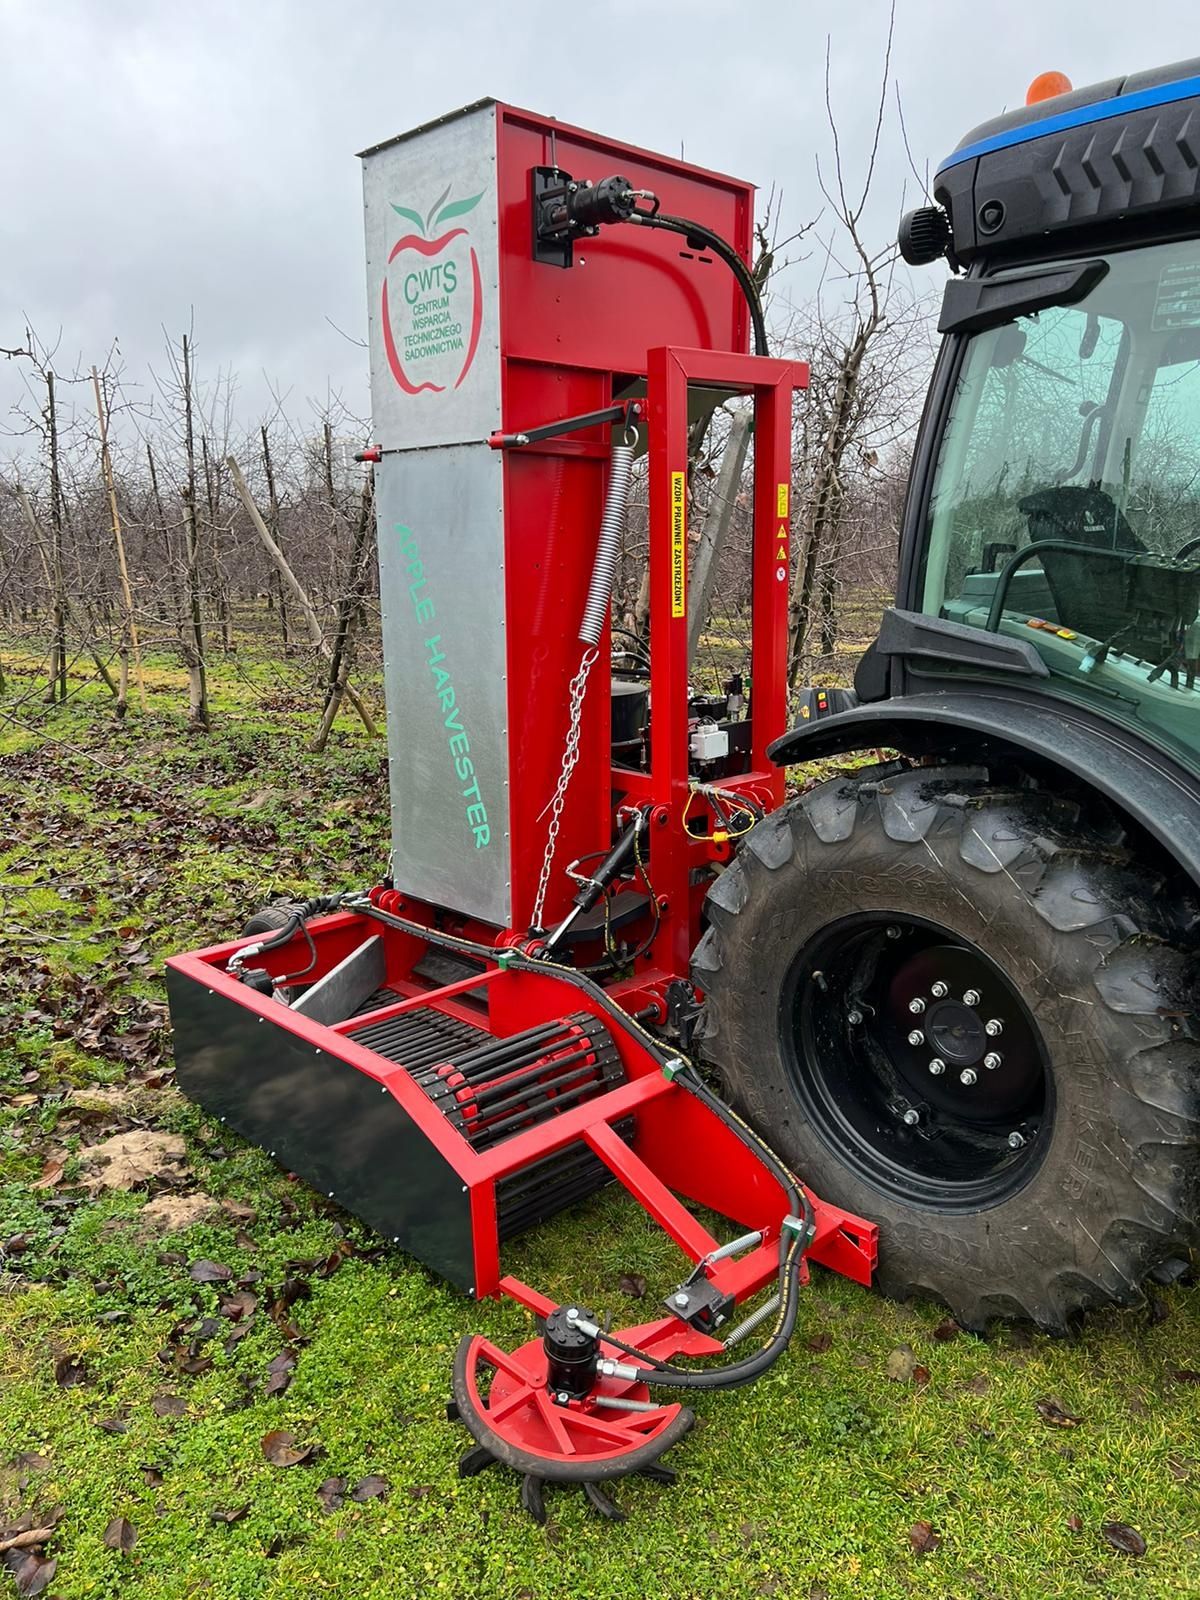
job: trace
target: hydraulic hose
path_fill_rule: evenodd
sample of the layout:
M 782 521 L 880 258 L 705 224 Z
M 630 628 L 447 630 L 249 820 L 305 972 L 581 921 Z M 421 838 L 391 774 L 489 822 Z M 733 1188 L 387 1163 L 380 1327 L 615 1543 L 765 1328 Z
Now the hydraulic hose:
M 628 221 L 635 221 L 641 225 L 682 234 L 721 258 L 731 269 L 747 301 L 754 333 L 755 353 L 760 356 L 769 356 L 769 347 L 761 301 L 757 286 L 747 266 L 733 247 L 718 234 L 698 223 L 668 214 L 635 211 Z
M 274 949 L 286 943 L 313 917 L 331 913 L 341 908 L 345 895 L 315 897 L 295 907 L 288 921 L 268 937 L 256 942 L 254 949 L 256 954 Z
M 578 637 L 581 642 L 593 647 L 599 644 L 610 599 L 626 519 L 635 450 L 631 444 L 617 443 L 612 446 L 608 483 L 593 568 Z

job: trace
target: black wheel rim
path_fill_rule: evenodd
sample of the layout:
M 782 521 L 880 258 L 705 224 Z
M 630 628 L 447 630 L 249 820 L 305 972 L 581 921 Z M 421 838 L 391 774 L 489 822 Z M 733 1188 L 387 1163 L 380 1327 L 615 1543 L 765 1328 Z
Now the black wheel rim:
M 945 1211 L 977 1210 L 1001 1202 L 1030 1180 L 1047 1145 L 1054 1103 L 1048 1055 L 1028 1008 L 1007 974 L 981 950 L 935 923 L 909 916 L 875 913 L 848 917 L 831 924 L 800 951 L 783 990 L 780 1019 L 784 1057 L 805 1116 L 829 1148 L 873 1187 L 906 1201 Z

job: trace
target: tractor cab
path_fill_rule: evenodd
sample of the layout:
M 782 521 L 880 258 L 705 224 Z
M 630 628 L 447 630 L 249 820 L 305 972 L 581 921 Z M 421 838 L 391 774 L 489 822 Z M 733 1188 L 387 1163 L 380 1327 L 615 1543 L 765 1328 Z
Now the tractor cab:
M 908 510 L 905 601 L 920 616 L 1009 639 L 1019 650 L 996 658 L 1002 673 L 1044 678 L 1038 692 L 1062 697 L 1141 731 L 1193 767 L 1200 763 L 1200 625 L 1200 245 L 1195 226 L 1200 150 L 1200 62 L 1040 100 L 972 132 L 942 166 L 935 181 L 936 206 L 904 219 L 900 246 L 914 264 L 945 254 L 960 273 L 947 286 L 939 327 L 947 337 L 937 369 Z M 962 636 L 952 629 L 944 637 L 943 669 L 979 672 L 978 660 L 952 660 Z

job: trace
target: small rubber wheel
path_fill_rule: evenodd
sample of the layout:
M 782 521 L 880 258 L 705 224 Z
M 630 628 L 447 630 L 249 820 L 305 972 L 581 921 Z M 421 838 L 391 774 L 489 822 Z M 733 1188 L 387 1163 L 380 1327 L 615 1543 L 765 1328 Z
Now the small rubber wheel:
M 1004 783 L 983 768 L 908 768 L 897 764 L 826 782 L 762 821 L 707 897 L 709 926 L 694 957 L 693 977 L 706 996 L 702 1046 L 739 1111 L 767 1136 L 818 1195 L 880 1224 L 879 1286 L 894 1297 L 925 1295 L 943 1301 L 965 1327 L 982 1328 L 994 1316 L 1017 1316 L 1060 1332 L 1073 1314 L 1104 1303 L 1139 1300 L 1144 1277 L 1195 1244 L 1200 1213 L 1200 1056 L 1194 903 L 1189 889 L 1132 851 L 1113 812 L 1083 807 L 1024 778 Z
M 286 925 L 296 911 L 300 909 L 300 902 L 290 901 L 278 901 L 261 908 L 248 919 L 241 931 L 241 938 L 275 931 Z

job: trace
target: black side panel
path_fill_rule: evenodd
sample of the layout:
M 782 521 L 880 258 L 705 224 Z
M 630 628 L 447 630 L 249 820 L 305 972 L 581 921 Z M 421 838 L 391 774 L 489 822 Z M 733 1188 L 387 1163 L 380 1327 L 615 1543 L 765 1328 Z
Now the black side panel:
M 874 648 L 882 657 L 916 657 L 994 672 L 1011 673 L 1028 677 L 1049 677 L 1049 669 L 1031 642 L 985 631 L 922 613 L 889 607 L 884 612 Z
M 771 760 L 782 766 L 867 748 L 890 746 L 912 755 L 1023 752 L 1054 765 L 1089 785 L 1161 843 L 1195 882 L 1200 883 L 1200 782 L 1164 754 L 1061 700 L 1050 701 L 979 686 L 969 691 L 919 693 L 865 705 L 814 724 L 799 726 L 767 747 Z
M 330 1054 L 325 1053 L 169 967 L 167 977 L 179 1086 L 192 1099 L 323 1192 L 460 1289 L 475 1288 L 469 1198 L 458 1175 L 381 1084 Z

